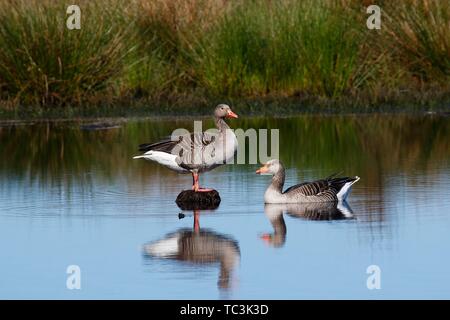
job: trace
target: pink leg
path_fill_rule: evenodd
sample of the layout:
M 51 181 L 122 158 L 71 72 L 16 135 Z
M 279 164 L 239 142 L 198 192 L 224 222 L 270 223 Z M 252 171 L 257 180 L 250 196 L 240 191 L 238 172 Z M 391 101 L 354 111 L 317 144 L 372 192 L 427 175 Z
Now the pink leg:
M 194 210 L 194 230 L 197 234 L 200 230 L 199 215 L 200 214 L 198 210 Z
M 196 173 L 192 173 L 193 178 L 193 182 L 192 189 L 193 191 L 197 191 L 195 190 L 198 189 L 198 174 Z
M 194 190 L 196 192 L 209 192 L 213 190 L 214 189 L 206 188 L 200 188 L 199 185 L 199 174 L 197 173 L 192 173 L 193 177 L 193 183 L 192 190 Z
M 211 188 L 200 188 L 196 191 L 199 192 L 210 192 L 214 190 Z

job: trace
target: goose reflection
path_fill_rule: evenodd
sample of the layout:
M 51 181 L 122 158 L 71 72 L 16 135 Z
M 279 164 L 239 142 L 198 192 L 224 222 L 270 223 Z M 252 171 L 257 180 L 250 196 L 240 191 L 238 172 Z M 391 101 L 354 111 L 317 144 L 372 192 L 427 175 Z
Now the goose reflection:
M 225 290 L 231 286 L 231 276 L 235 267 L 240 260 L 240 249 L 237 241 L 228 236 L 206 229 L 200 229 L 200 210 L 194 210 L 194 224 L 193 229 L 180 229 L 177 231 L 166 235 L 164 239 L 148 243 L 144 245 L 144 256 L 166 259 L 172 259 L 181 262 L 188 262 L 198 264 L 212 264 L 219 263 L 220 269 L 218 283 L 218 287 Z
M 354 219 L 354 215 L 352 210 L 346 202 L 338 203 L 334 203 L 307 203 L 285 204 L 265 204 L 264 209 L 266 215 L 272 225 L 274 232 L 272 233 L 266 233 L 261 236 L 261 239 L 271 246 L 276 247 L 281 247 L 285 244 L 286 240 L 287 229 L 283 214 L 286 214 L 292 217 L 305 219 L 306 220 L 333 220 Z

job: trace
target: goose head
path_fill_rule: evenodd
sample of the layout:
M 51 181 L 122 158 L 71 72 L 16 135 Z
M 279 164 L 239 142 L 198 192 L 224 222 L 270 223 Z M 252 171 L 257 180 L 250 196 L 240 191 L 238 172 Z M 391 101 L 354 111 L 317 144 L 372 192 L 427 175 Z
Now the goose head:
M 215 108 L 214 115 L 215 117 L 220 119 L 227 118 L 238 118 L 238 115 L 233 112 L 230 107 L 226 104 L 220 104 Z
M 263 174 L 274 175 L 276 174 L 283 169 L 283 165 L 281 161 L 277 159 L 273 159 L 264 164 L 262 167 L 257 170 L 256 169 L 256 174 Z

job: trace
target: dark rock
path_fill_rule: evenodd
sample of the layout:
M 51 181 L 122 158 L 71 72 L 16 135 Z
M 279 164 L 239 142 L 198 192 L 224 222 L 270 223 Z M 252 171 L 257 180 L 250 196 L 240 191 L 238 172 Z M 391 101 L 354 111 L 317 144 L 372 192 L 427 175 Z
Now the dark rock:
M 219 193 L 215 190 L 207 192 L 195 192 L 192 190 L 183 190 L 177 197 L 176 202 L 180 209 L 185 210 L 211 210 L 215 209 L 220 205 L 221 199 Z

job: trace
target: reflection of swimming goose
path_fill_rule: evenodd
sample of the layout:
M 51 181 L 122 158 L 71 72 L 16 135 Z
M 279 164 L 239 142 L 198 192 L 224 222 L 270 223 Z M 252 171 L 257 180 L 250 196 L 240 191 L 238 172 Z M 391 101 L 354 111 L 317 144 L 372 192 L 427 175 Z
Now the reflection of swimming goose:
M 211 132 L 211 130 L 203 132 L 196 132 L 184 135 L 178 136 L 174 139 L 168 139 L 153 143 L 139 145 L 139 151 L 146 152 L 142 155 L 134 157 L 134 159 L 141 158 L 148 160 L 154 161 L 168 168 L 180 173 L 192 173 L 193 177 L 193 185 L 192 189 L 195 191 L 212 191 L 209 189 L 204 189 L 199 187 L 198 181 L 199 173 L 211 170 L 218 166 L 224 164 L 233 157 L 237 148 L 237 140 L 235 135 L 224 120 L 226 118 L 238 118 L 228 105 L 220 104 L 215 109 L 214 115 L 217 132 Z
M 302 218 L 308 220 L 332 220 L 353 219 L 354 217 L 352 209 L 349 206 L 346 201 L 335 203 L 337 202 L 329 202 L 301 203 L 294 203 L 284 204 L 283 208 L 288 215 L 295 217 Z
M 168 234 L 164 239 L 144 245 L 144 251 L 147 256 L 154 257 L 172 259 L 201 264 L 220 263 L 220 272 L 218 284 L 220 288 L 228 288 L 230 285 L 230 278 L 233 268 L 240 258 L 240 250 L 237 242 L 229 237 L 209 230 L 200 230 L 198 223 L 198 213 L 194 213 L 194 230 L 186 229 L 182 229 L 174 233 Z
M 283 212 L 295 218 L 302 218 L 308 220 L 330 220 L 353 219 L 353 213 L 351 209 L 345 201 L 337 203 L 336 202 L 310 203 L 301 203 L 279 204 L 265 204 L 264 209 L 266 215 L 269 219 L 273 227 L 274 231 L 272 234 L 264 234 L 260 237 L 267 243 L 275 247 L 279 247 L 283 246 L 286 240 L 287 228 L 283 216 Z
M 284 205 L 266 204 L 264 208 L 265 213 L 267 217 L 271 223 L 274 230 L 272 234 L 267 233 L 262 235 L 261 238 L 263 240 L 267 243 L 274 247 L 282 247 L 286 240 L 286 236 L 287 230 L 285 222 L 283 217 L 283 213 Z
M 264 197 L 265 203 L 300 203 L 323 202 L 333 202 L 342 201 L 346 199 L 351 190 L 351 186 L 359 180 L 359 177 L 346 177 L 336 178 L 333 176 L 320 180 L 295 185 L 287 189 L 283 193 L 283 189 L 285 178 L 285 170 L 281 161 L 275 159 L 269 161 L 262 167 L 255 172 L 259 174 L 265 174 L 265 173 L 273 175 L 272 182 L 266 191 Z

